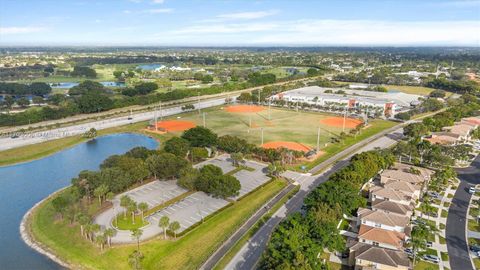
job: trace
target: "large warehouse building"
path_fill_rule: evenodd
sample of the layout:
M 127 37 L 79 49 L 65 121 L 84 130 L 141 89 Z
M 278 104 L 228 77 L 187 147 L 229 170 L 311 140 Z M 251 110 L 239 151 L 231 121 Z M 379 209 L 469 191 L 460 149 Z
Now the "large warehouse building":
M 350 108 L 373 108 L 382 110 L 382 114 L 387 117 L 393 117 L 396 113 L 409 110 L 414 106 L 419 104 L 419 100 L 422 96 L 418 95 L 408 94 L 400 92 L 380 92 L 333 88 L 324 88 L 316 86 L 310 86 L 287 91 L 277 94 L 271 97 L 272 100 L 283 100 L 289 102 L 293 102 L 306 103 L 311 105 L 324 106 L 344 106 Z

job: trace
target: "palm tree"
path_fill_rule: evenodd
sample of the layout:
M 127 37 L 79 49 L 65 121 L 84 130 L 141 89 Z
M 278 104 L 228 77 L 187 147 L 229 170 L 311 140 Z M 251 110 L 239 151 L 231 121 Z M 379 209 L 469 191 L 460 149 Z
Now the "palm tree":
M 108 191 L 108 186 L 106 184 L 102 184 L 94 190 L 94 195 L 98 197 L 99 201 L 100 206 L 102 202 L 102 198 Z
M 170 221 L 169 217 L 165 216 L 162 216 L 159 221 L 158 226 L 162 228 L 164 233 L 164 239 L 166 239 L 166 228 L 168 228 Z
M 142 202 L 138 204 L 138 208 L 141 212 L 142 218 L 142 223 L 144 220 L 144 212 L 148 210 L 148 204 L 144 202 Z
M 100 234 L 95 237 L 95 243 L 100 246 L 100 247 L 103 252 L 103 249 L 106 237 L 102 234 Z
M 132 216 L 132 223 L 135 224 L 135 213 L 137 209 L 137 205 L 136 202 L 132 201 L 131 201 L 127 208 L 128 211 L 131 212 Z
M 127 196 L 129 195 L 123 195 L 120 199 L 120 206 L 124 208 L 127 208 L 132 200 Z M 124 219 L 126 219 L 126 213 L 127 213 L 125 210 L 124 215 Z
M 91 240 L 93 243 L 94 238 L 93 238 L 96 234 L 97 233 L 101 230 L 101 228 L 99 224 L 92 224 L 91 227 L 91 231 L 92 235 Z
M 428 236 L 428 230 L 427 226 L 422 224 L 417 224 L 419 225 L 414 226 L 412 231 L 411 234 L 411 241 L 413 253 L 413 265 L 415 265 L 416 259 L 416 255 L 418 250 L 422 249 L 422 250 L 426 248 L 426 243 Z
M 131 235 L 133 239 L 137 241 L 137 251 L 139 251 L 139 241 L 142 235 L 143 235 L 143 231 L 140 229 L 132 229 L 131 231 Z
M 104 236 L 106 237 L 109 247 L 111 247 L 111 241 L 112 237 L 114 237 L 115 236 L 117 232 L 116 230 L 112 228 L 109 228 L 104 231 Z
M 180 228 L 180 223 L 177 221 L 172 222 L 169 226 L 169 229 L 174 232 L 174 236 L 176 239 L 176 233 Z
M 84 236 L 85 232 L 85 226 L 90 222 L 90 218 L 86 215 L 85 214 L 81 214 L 77 219 L 80 225 L 81 235 Z
M 84 228 L 85 238 L 89 240 L 90 240 L 92 231 L 92 225 L 94 224 L 88 223 L 86 224 L 85 224 Z
M 129 264 L 134 270 L 138 270 L 142 269 L 141 265 L 141 261 L 142 261 L 144 257 L 142 253 L 138 251 L 134 251 L 129 255 L 128 260 Z

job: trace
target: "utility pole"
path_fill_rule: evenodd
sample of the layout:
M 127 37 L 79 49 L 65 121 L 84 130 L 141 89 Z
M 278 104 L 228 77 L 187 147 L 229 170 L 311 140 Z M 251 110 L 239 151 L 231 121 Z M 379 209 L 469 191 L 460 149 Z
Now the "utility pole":
M 197 92 L 197 100 L 198 112 L 200 115 L 200 94 L 201 93 Z
M 319 153 L 320 145 L 320 127 L 318 127 L 317 136 L 317 153 Z
M 204 111 L 203 113 L 203 125 L 204 129 L 206 126 L 205 113 Z

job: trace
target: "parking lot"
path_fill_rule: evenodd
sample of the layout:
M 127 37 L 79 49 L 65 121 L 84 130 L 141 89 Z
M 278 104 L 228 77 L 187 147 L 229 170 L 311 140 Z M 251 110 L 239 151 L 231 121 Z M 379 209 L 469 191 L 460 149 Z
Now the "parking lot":
M 148 219 L 151 224 L 158 224 L 159 219 L 163 216 L 167 216 L 170 218 L 170 222 L 177 221 L 180 223 L 181 227 L 177 233 L 181 232 L 193 225 L 203 220 L 202 219 L 229 204 L 229 202 L 225 200 L 212 197 L 203 192 L 197 192 L 186 197 L 182 200 L 152 215 Z
M 149 208 L 159 205 L 176 197 L 188 191 L 187 190 L 178 186 L 175 180 L 171 180 L 169 181 L 154 181 L 117 196 L 117 199 L 124 195 L 127 195 L 136 202 L 139 203 L 144 202 L 148 204 Z
M 236 169 L 235 165 L 234 167 L 233 165 L 229 155 L 228 154 L 224 154 L 215 158 L 204 161 L 195 165 L 194 167 L 199 169 L 204 166 L 210 164 L 214 165 L 221 168 L 223 173 L 225 174 L 230 172 Z
M 244 165 L 255 170 L 251 171 L 247 170 L 241 170 L 232 175 L 237 178 L 241 184 L 241 188 L 238 196 L 233 197 L 233 199 L 239 199 L 253 190 L 269 181 L 271 179 L 266 175 L 267 171 L 267 165 L 255 162 L 249 161 L 245 161 Z

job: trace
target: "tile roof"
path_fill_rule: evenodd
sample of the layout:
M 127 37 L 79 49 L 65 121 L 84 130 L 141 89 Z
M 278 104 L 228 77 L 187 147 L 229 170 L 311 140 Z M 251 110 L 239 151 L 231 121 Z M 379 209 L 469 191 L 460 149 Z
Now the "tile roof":
M 394 169 L 403 171 L 408 173 L 409 172 L 411 168 L 413 168 L 421 172 L 419 173 L 426 179 L 430 177 L 434 172 L 433 170 L 428 169 L 411 165 L 397 162 L 396 161 L 392 167 Z
M 471 125 L 463 124 L 455 124 L 455 125 L 447 127 L 444 127 L 443 130 L 447 130 L 452 133 L 455 134 L 462 136 L 467 136 L 473 128 Z
M 399 190 L 405 193 L 413 194 L 415 191 L 418 191 L 422 188 L 418 185 L 413 185 L 408 182 L 395 180 L 388 180 L 383 186 L 386 188 L 394 189 L 395 190 Z
M 408 226 L 409 222 L 409 217 L 393 213 L 387 213 L 383 211 L 373 210 L 365 208 L 359 208 L 358 212 L 358 217 L 362 220 L 366 220 L 374 222 L 379 224 L 383 224 L 389 226 L 396 226 L 404 228 Z
M 387 244 L 395 247 L 399 249 L 403 247 L 403 243 L 405 239 L 405 234 L 399 232 L 382 229 L 361 224 L 359 229 L 358 238 L 368 240 L 379 243 Z
M 479 125 L 480 125 L 480 117 L 470 117 L 462 119 L 462 121 L 465 121 Z
M 409 183 L 414 184 L 420 184 L 424 182 L 425 181 L 425 177 L 421 174 L 419 175 L 407 172 L 403 170 L 396 170 L 388 169 L 383 171 L 380 175 L 382 179 L 382 180 L 386 180 L 390 179 L 409 182 Z M 381 182 L 385 183 L 388 181 L 383 181 Z
M 362 243 L 358 243 L 350 248 L 355 251 L 355 259 L 363 260 L 389 266 L 396 267 L 405 267 L 410 268 L 410 261 L 406 253 L 402 251 L 396 251 L 378 247 Z
M 384 200 L 376 200 L 372 202 L 372 209 L 377 209 L 392 213 L 395 213 L 403 215 L 407 215 L 408 212 L 413 210 L 413 207 L 407 205 L 396 203 L 392 201 Z
M 379 197 L 391 199 L 399 201 L 405 201 L 410 202 L 412 199 L 412 197 L 405 193 L 401 191 L 393 190 L 395 189 L 385 188 L 380 186 L 376 186 L 369 190 L 371 194 Z

